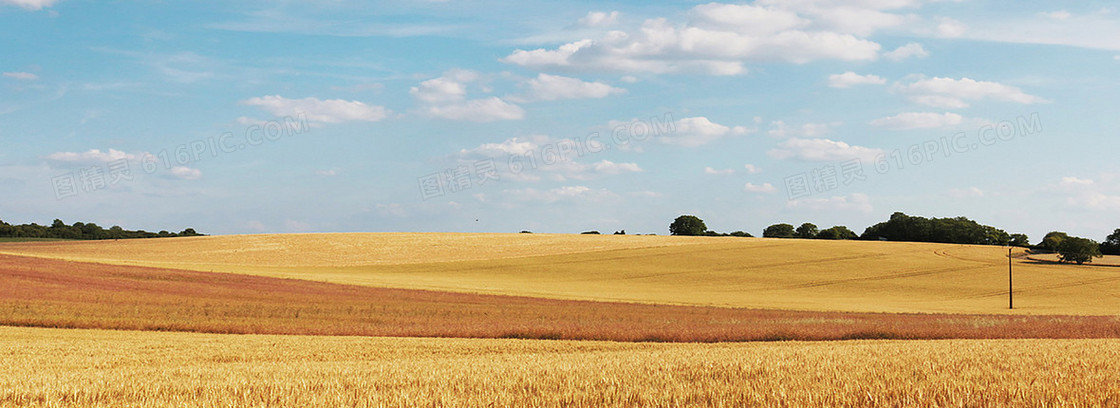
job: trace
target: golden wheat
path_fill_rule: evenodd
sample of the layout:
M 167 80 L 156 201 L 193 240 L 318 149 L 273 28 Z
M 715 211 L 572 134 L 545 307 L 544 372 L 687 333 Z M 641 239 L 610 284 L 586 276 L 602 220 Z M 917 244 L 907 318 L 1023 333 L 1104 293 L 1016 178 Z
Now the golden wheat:
M 1120 340 L 993 340 L 805 342 L 732 344 L 642 344 L 554 341 L 282 336 L 250 336 L 16 328 L 0 328 L 0 406 L 164 407 L 177 406 L 503 406 L 574 407 L 715 406 L 1114 406 L 1120 402 Z
M 1 253 L 112 263 L 248 274 L 370 286 L 569 299 L 820 311 L 1120 315 L 1120 268 L 1047 264 L 1021 259 L 1015 259 L 1016 311 L 1007 311 L 1007 249 L 999 247 L 918 243 L 649 236 L 606 236 L 527 234 L 308 234 L 91 242 L 0 244 Z

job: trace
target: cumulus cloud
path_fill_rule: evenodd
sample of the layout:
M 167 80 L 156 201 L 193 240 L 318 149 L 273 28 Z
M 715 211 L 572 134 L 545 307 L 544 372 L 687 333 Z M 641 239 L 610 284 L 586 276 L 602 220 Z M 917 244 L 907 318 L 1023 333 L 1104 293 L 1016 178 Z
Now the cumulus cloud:
M 901 61 L 912 57 L 917 58 L 926 58 L 929 54 L 920 43 L 909 43 L 892 51 L 884 53 L 884 58 L 894 61 Z
M 847 88 L 859 85 L 880 85 L 886 83 L 886 79 L 875 75 L 861 75 L 850 71 L 840 74 L 834 74 L 829 76 L 829 86 L 835 88 Z
M 501 193 L 509 197 L 508 201 L 533 202 L 543 203 L 570 202 L 600 202 L 618 198 L 618 195 L 605 189 L 593 189 L 586 186 L 579 185 L 575 186 L 564 186 L 546 190 L 541 190 L 533 188 L 529 188 L 513 190 L 505 190 Z
M 1094 181 L 1091 179 L 1083 179 L 1076 177 L 1069 176 L 1071 177 L 1063 177 L 1058 185 L 1065 186 L 1086 186 L 1093 185 Z
M 895 85 L 895 90 L 907 96 L 913 102 L 929 106 L 956 109 L 969 107 L 969 101 L 992 100 L 1025 104 L 1043 103 L 1047 101 L 1043 98 L 1028 94 L 1016 87 L 995 82 L 979 81 L 965 77 L 958 79 L 939 77 L 921 79 L 908 83 L 900 83 Z
M 388 112 L 383 106 L 368 105 L 359 101 L 349 101 L 338 99 L 326 100 L 310 97 L 299 99 L 290 99 L 275 95 L 256 97 L 242 101 L 241 104 L 251 106 L 257 106 L 278 117 L 305 117 L 308 121 L 323 123 L 337 123 L 353 121 L 377 122 L 387 117 Z
M 535 100 L 590 99 L 602 98 L 627 93 L 625 89 L 617 88 L 601 82 L 587 82 L 574 78 L 541 73 L 535 78 L 528 81 L 529 94 L 528 99 Z
M 791 138 L 779 144 L 777 148 L 771 150 L 767 153 L 772 157 L 779 159 L 797 159 L 809 161 L 841 161 L 855 159 L 866 161 L 871 161 L 884 152 L 881 149 L 850 145 L 844 142 L 821 138 L 813 139 Z
M 39 78 L 36 74 L 25 72 L 3 72 L 3 77 L 15 79 L 20 80 L 36 80 Z
M 748 175 L 749 174 L 756 174 L 762 171 L 761 170 L 760 168 L 752 164 L 746 164 L 745 163 L 744 168 Z
M 793 125 L 788 125 L 783 121 L 771 121 L 771 128 L 767 134 L 774 137 L 789 137 L 793 136 L 810 137 L 815 137 L 822 136 L 830 132 L 832 128 L 839 126 L 843 123 L 838 122 L 826 123 L 806 123 L 799 126 Z
M 764 183 L 760 185 L 756 185 L 752 183 L 748 182 L 744 184 L 744 189 L 746 192 L 757 193 L 772 193 L 776 191 L 775 187 L 769 183 Z
M 609 32 L 599 39 L 586 39 L 565 44 L 553 49 L 517 50 L 501 60 L 508 63 L 535 69 L 574 72 L 601 71 L 631 73 L 641 72 L 654 73 L 696 72 L 715 75 L 733 75 L 746 73 L 746 62 L 778 62 L 803 63 L 821 60 L 869 61 L 878 58 L 880 44 L 860 37 L 875 29 L 843 26 L 835 21 L 827 21 L 830 13 L 815 13 L 817 9 L 784 10 L 778 5 L 745 5 L 710 3 L 696 6 L 690 10 L 688 22 L 675 23 L 663 18 L 647 19 L 638 30 Z
M 586 180 L 606 176 L 645 171 L 635 162 L 616 162 L 605 159 L 589 163 L 576 160 L 589 152 L 601 151 L 604 145 L 569 139 L 554 139 L 544 135 L 533 136 L 512 138 L 496 143 L 486 143 L 470 149 L 462 149 L 452 158 L 461 164 L 472 165 L 480 161 L 491 160 L 496 163 L 500 178 L 516 181 L 539 181 L 545 178 L 555 181 Z M 578 146 L 579 142 L 585 145 Z
M 478 122 L 489 122 L 501 120 L 517 120 L 523 118 L 525 112 L 520 106 L 506 101 L 498 97 L 492 97 L 467 100 L 468 84 L 476 81 L 481 77 L 478 73 L 467 70 L 454 69 L 446 72 L 440 77 L 424 81 L 419 85 L 410 89 L 410 94 L 425 105 L 420 109 L 430 116 L 454 120 L 462 120 Z
M 711 121 L 705 117 L 690 117 L 677 120 L 675 126 L 675 131 L 663 134 L 659 139 L 662 143 L 673 144 L 686 147 L 695 147 L 707 144 L 728 136 L 749 134 L 754 130 L 739 126 L 726 126 Z
M 39 10 L 44 8 L 50 7 L 59 0 L 0 0 L 0 4 L 17 6 L 29 10 Z
M 170 169 L 171 176 L 181 179 L 188 180 L 195 180 L 201 178 L 202 172 L 198 169 L 182 166 L 177 166 Z
M 141 158 L 144 154 L 132 154 L 110 148 L 104 152 L 99 149 L 94 149 L 84 152 L 58 152 L 45 156 L 48 160 L 61 163 L 84 164 L 103 164 L 121 160 L 127 160 L 132 161 Z
M 584 27 L 597 28 L 610 27 L 618 24 L 619 12 L 617 11 L 606 12 L 598 11 L 593 11 L 578 20 L 577 24 Z
M 805 209 L 813 211 L 856 211 L 864 213 L 870 213 L 874 209 L 867 194 L 856 193 L 846 196 L 836 196 L 828 198 L 802 198 L 790 201 L 787 207 Z
M 958 125 L 963 122 L 963 117 L 958 114 L 947 112 L 943 113 L 925 112 L 907 112 L 892 116 L 873 120 L 869 122 L 870 125 L 895 130 L 930 129 Z
M 731 175 L 735 173 L 735 169 L 716 169 L 712 167 L 705 167 L 704 172 L 710 175 Z
M 524 118 L 524 109 L 519 106 L 505 101 L 497 97 L 470 100 L 459 103 L 429 106 L 425 110 L 429 115 L 446 119 L 457 120 L 464 120 L 478 122 L 489 122 L 501 120 L 516 120 Z

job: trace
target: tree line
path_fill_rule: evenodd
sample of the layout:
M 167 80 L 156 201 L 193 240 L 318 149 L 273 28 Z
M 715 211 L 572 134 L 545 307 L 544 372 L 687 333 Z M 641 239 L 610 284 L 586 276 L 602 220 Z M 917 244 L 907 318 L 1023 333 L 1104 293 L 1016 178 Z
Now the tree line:
M 1101 243 L 1086 238 L 1070 236 L 1063 232 L 1050 232 L 1037 244 L 1031 246 L 1028 235 L 1020 233 L 1010 234 L 1003 230 L 976 222 L 965 217 L 939 218 L 928 218 L 896 212 L 889 219 L 866 228 L 863 233 L 858 235 L 845 226 L 835 226 L 821 230 L 813 223 L 804 223 L 797 227 L 787 223 L 774 224 L 764 228 L 762 236 L 768 238 L 789 238 L 843 240 L 874 240 L 1027 247 L 1033 250 L 1057 253 L 1060 261 L 1081 264 L 1106 254 L 1120 256 L 1120 228 L 1116 230 Z M 701 218 L 691 215 L 683 215 L 678 217 L 669 225 L 671 235 L 712 236 L 752 236 L 740 230 L 730 234 L 721 234 L 708 230 Z
M 103 228 L 94 223 L 87 223 L 77 222 L 71 225 L 67 225 L 61 220 L 55 219 L 50 227 L 39 225 L 35 223 L 18 225 L 12 225 L 0 220 L 0 238 L 41 239 L 97 240 L 178 237 L 201 236 L 205 235 L 197 233 L 193 228 L 188 228 L 178 233 L 166 231 L 152 232 L 141 230 L 126 230 L 119 226 L 113 226 L 108 229 Z

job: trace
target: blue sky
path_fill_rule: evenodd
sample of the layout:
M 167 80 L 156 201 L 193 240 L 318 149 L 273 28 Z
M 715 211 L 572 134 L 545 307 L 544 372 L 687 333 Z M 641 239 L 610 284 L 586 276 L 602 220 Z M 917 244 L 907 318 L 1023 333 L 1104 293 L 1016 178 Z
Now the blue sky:
M 395 231 L 576 232 L 591 230 L 667 234 L 667 224 L 679 214 L 698 214 L 716 231 L 744 230 L 756 234 L 774 222 L 846 225 L 858 232 L 897 211 L 926 216 L 965 216 L 1037 239 L 1055 229 L 1100 240 L 1120 224 L 1120 130 L 1120 9 L 1107 2 L 1015 2 L 888 0 L 761 0 L 743 3 L 627 2 L 360 2 L 330 1 L 160 2 L 52 0 L 0 0 L 0 218 L 13 223 L 48 223 L 54 218 L 149 230 L 193 228 L 208 233 Z

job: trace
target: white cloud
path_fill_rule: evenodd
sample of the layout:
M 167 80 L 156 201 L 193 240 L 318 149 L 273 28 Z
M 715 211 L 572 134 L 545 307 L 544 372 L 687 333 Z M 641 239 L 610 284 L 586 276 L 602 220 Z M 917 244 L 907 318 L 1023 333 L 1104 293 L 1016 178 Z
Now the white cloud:
M 570 139 L 555 139 L 542 135 L 511 138 L 498 143 L 486 143 L 470 149 L 462 149 L 453 158 L 463 165 L 472 165 L 481 160 L 494 160 L 500 179 L 505 180 L 537 182 L 545 176 L 554 181 L 585 180 L 605 176 L 645 171 L 635 162 L 616 162 L 604 159 L 593 163 L 585 163 L 574 161 L 589 151 L 598 151 L 604 146 L 587 144 L 587 142 Z M 577 143 L 586 143 L 580 147 Z
M 613 26 L 618 24 L 619 11 L 604 12 L 598 11 L 593 11 L 578 20 L 578 24 L 583 27 L 600 28 Z
M 673 144 L 688 147 L 695 147 L 707 144 L 727 136 L 748 134 L 754 131 L 741 126 L 726 126 L 711 121 L 705 117 L 690 117 L 677 120 L 674 132 L 663 134 L 659 139 L 662 143 Z
M 1090 179 L 1083 179 L 1070 176 L 1072 177 L 1063 177 L 1059 184 L 1062 186 L 1084 186 L 1093 185 L 1094 181 Z
M 529 98 L 537 100 L 586 99 L 602 98 L 627 93 L 625 89 L 613 87 L 608 84 L 600 82 L 586 82 L 579 79 L 541 73 L 538 77 L 528 81 L 530 94 Z
M 892 116 L 873 120 L 869 122 L 871 126 L 882 127 L 894 130 L 929 129 L 958 125 L 963 122 L 963 117 L 958 114 L 948 112 L 944 113 L 924 112 L 907 112 Z
M 755 3 L 777 9 L 796 12 L 811 24 L 805 29 L 832 31 L 860 36 L 868 36 L 879 30 L 902 27 L 908 23 L 915 21 L 917 17 L 911 14 L 896 12 L 901 9 L 914 8 L 920 5 L 921 1 L 907 0 L 858 0 L 846 1 L 824 0 L 760 0 Z
M 471 149 L 464 149 L 460 150 L 459 155 L 467 160 L 476 159 L 499 158 L 510 156 L 523 156 L 532 152 L 539 150 L 540 146 L 550 141 L 549 136 L 539 135 L 525 137 L 516 137 L 508 139 L 499 143 L 486 143 Z
M 767 134 L 774 137 L 789 137 L 793 136 L 810 137 L 818 137 L 829 133 L 835 127 L 842 125 L 840 122 L 822 123 L 806 123 L 799 126 L 789 126 L 783 121 L 771 121 L 771 128 Z
M 592 189 L 586 186 L 564 186 L 546 190 L 540 190 L 532 188 L 513 190 L 504 190 L 502 193 L 508 197 L 507 201 L 536 202 L 544 203 L 569 202 L 600 202 L 618 198 L 618 195 L 611 192 L 605 189 Z
M 762 171 L 761 170 L 760 168 L 752 164 L 746 164 L 745 163 L 744 168 L 748 175 L 749 174 L 756 174 Z
M 865 161 L 871 161 L 884 152 L 880 149 L 849 145 L 845 142 L 819 138 L 813 139 L 790 138 L 781 143 L 778 147 L 767 152 L 770 156 L 779 159 L 797 159 L 809 161 L 841 161 L 853 159 L 859 159 Z
M 942 21 L 937 25 L 936 32 L 937 36 L 947 38 L 955 38 L 964 36 L 968 31 L 967 26 L 962 22 L 948 18 L 940 20 Z
M 1071 13 L 1065 10 L 1060 10 L 1056 11 L 1050 12 L 1045 12 L 1039 13 L 1040 16 L 1052 19 L 1059 20 L 1065 20 L 1069 19 L 1072 15 Z
M 1110 195 L 1099 192 L 1088 192 L 1084 194 L 1067 199 L 1067 204 L 1074 207 L 1091 209 L 1094 210 L 1115 211 L 1120 210 L 1120 195 Z
M 857 211 L 865 213 L 872 213 L 873 207 L 867 194 L 858 193 L 854 193 L 848 196 L 836 196 L 828 198 L 802 198 L 790 201 L 787 205 L 792 208 L 800 208 L 812 211 Z
M 565 44 L 553 49 L 518 50 L 503 58 L 504 62 L 535 69 L 575 72 L 601 71 L 631 73 L 641 72 L 656 73 L 696 72 L 714 75 L 733 75 L 746 73 L 745 62 L 776 62 L 804 63 L 819 60 L 870 61 L 878 58 L 880 44 L 846 32 L 850 28 L 828 23 L 816 25 L 794 11 L 773 7 L 711 3 L 695 6 L 689 13 L 689 22 L 673 23 L 663 18 L 647 19 L 638 30 L 609 32 L 599 39 L 586 39 Z M 824 21 L 829 14 L 820 14 L 812 17 Z M 863 34 L 866 29 L 855 29 Z
M 425 105 L 421 110 L 430 116 L 454 120 L 464 120 L 478 122 L 490 122 L 500 120 L 515 120 L 523 118 L 525 112 L 520 106 L 510 103 L 498 97 L 493 97 L 467 100 L 467 85 L 478 80 L 481 76 L 473 71 L 454 69 L 446 72 L 440 77 L 424 81 L 419 86 L 410 88 L 410 94 Z
M 20 80 L 36 80 L 39 78 L 36 74 L 25 72 L 3 72 L 3 77 L 15 79 Z
M 618 174 L 628 172 L 642 172 L 643 170 L 635 163 L 617 163 L 607 160 L 602 160 L 602 161 L 592 164 L 591 167 L 596 173 L 605 174 Z
M 490 122 L 500 120 L 515 120 L 524 118 L 524 111 L 521 107 L 507 102 L 497 97 L 471 100 L 460 103 L 443 105 L 430 106 L 424 110 L 432 116 L 454 120 L 465 120 L 477 122 Z
M 744 184 L 744 189 L 746 192 L 757 193 L 772 193 L 776 191 L 775 187 L 769 183 L 764 183 L 761 185 L 756 185 L 752 183 L 748 182 Z
M 314 173 L 316 175 L 326 177 L 333 177 L 338 175 L 342 172 L 336 169 L 328 169 L 326 170 L 315 170 Z
M 834 74 L 829 76 L 829 86 L 835 88 L 846 88 L 858 85 L 880 85 L 886 83 L 886 79 L 875 75 L 862 75 L 849 71 L 842 74 Z
M 735 169 L 717 169 L 710 167 L 705 167 L 704 172 L 710 175 L 731 175 L 735 173 Z
M 127 160 L 132 161 L 142 157 L 146 154 L 139 155 L 127 153 L 113 149 L 103 152 L 98 149 L 92 149 L 85 152 L 59 152 L 51 154 L 45 157 L 49 160 L 62 163 L 87 164 L 103 164 L 120 160 Z
M 39 10 L 46 7 L 50 7 L 59 0 L 0 0 L 0 4 L 4 4 L 18 6 L 28 10 Z
M 974 198 L 983 197 L 985 194 L 983 190 L 974 186 L 966 189 L 952 189 L 948 191 L 948 195 L 953 198 L 961 199 L 966 198 Z
M 195 180 L 201 178 L 202 173 L 199 169 L 191 168 L 183 166 L 177 166 L 170 169 L 171 175 L 177 178 L 187 180 Z
M 920 43 L 909 43 L 890 52 L 884 53 L 884 57 L 893 61 L 901 61 L 911 57 L 926 58 L 929 54 Z
M 338 123 L 350 121 L 356 121 L 377 122 L 387 117 L 388 112 L 383 106 L 368 105 L 359 101 L 348 101 L 339 99 L 329 100 L 322 100 L 312 97 L 300 99 L 290 99 L 275 95 L 270 96 L 256 97 L 242 101 L 241 104 L 251 106 L 257 106 L 278 117 L 305 117 L 308 121 L 324 123 Z
M 965 77 L 958 79 L 939 77 L 920 79 L 907 84 L 900 83 L 895 85 L 894 90 L 908 96 L 910 100 L 916 103 L 937 107 L 958 109 L 968 107 L 969 101 L 984 100 L 993 100 L 1025 104 L 1043 103 L 1048 101 L 1040 97 L 1028 94 L 1016 87 L 995 82 L 979 81 Z

